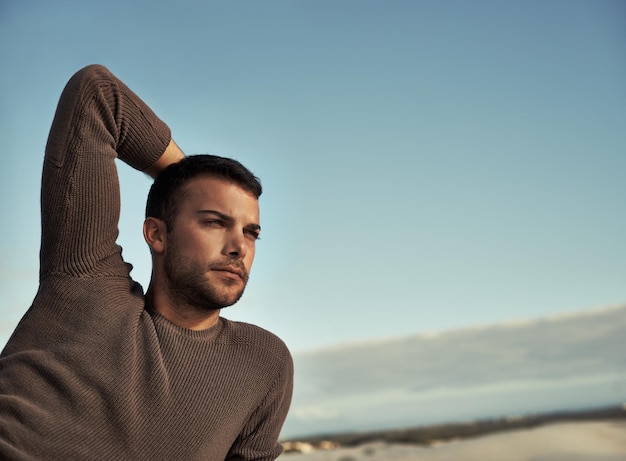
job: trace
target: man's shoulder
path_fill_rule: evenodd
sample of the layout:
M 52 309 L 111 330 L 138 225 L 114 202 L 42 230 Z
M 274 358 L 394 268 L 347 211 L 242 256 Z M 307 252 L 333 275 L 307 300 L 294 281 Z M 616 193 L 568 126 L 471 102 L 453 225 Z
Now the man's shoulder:
M 230 320 L 222 317 L 220 320 L 223 325 L 222 330 L 226 337 L 228 337 L 230 342 L 234 343 L 242 347 L 254 349 L 262 353 L 269 353 L 274 356 L 280 356 L 291 357 L 288 348 L 282 339 L 275 334 L 259 326 L 244 322 Z

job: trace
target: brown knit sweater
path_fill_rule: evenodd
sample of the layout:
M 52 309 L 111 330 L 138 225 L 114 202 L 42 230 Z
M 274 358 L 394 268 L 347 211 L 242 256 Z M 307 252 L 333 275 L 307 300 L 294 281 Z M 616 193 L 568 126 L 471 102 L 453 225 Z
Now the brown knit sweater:
M 118 179 L 114 161 L 117 157 L 139 170 L 145 170 L 159 158 L 171 139 L 168 127 L 127 87 L 102 66 L 90 66 L 78 72 L 67 84 L 60 101 L 47 145 L 42 182 L 42 232 L 40 286 L 36 298 L 0 356 L 0 460 L 209 460 L 274 460 L 282 451 L 277 439 L 290 403 L 293 375 L 292 359 L 282 340 L 257 326 L 220 319 L 217 325 L 209 330 L 193 331 L 176 326 L 146 306 L 142 288 L 130 278 L 130 266 L 123 262 L 116 240 L 120 204 Z

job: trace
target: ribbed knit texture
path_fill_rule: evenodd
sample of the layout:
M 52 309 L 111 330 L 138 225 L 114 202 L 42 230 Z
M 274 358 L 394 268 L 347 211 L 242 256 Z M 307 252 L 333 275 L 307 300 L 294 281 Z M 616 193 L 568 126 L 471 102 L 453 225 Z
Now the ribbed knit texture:
M 47 144 L 42 181 L 42 230 L 40 287 L 35 299 L 0 356 L 0 460 L 167 460 L 274 460 L 281 452 L 278 436 L 289 407 L 293 378 L 292 356 L 279 338 L 256 326 L 222 319 L 211 330 L 193 331 L 178 327 L 145 306 L 142 288 L 132 280 L 116 242 L 120 203 L 118 179 L 114 161 L 117 157 L 139 170 L 145 170 L 161 156 L 171 139 L 168 127 L 133 93 L 103 66 L 90 66 L 78 72 L 67 85 L 60 100 Z

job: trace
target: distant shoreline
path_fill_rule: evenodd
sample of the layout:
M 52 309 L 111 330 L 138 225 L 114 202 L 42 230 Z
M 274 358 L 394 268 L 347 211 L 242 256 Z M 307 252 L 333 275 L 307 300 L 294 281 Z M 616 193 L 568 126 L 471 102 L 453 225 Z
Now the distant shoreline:
M 584 421 L 601 421 L 626 419 L 626 404 L 582 410 L 559 411 L 479 420 L 461 423 L 449 423 L 400 429 L 370 431 L 321 434 L 303 437 L 294 437 L 284 440 L 285 452 L 300 451 L 297 447 L 305 445 L 315 449 L 327 447 L 355 447 L 367 443 L 378 442 L 431 446 L 450 441 L 465 439 L 506 431 L 531 428 L 554 423 Z

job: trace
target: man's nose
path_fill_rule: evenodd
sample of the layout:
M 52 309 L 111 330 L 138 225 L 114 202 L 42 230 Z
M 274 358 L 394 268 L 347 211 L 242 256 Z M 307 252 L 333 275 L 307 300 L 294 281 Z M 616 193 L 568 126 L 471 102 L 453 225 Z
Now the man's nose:
M 244 258 L 247 253 L 247 247 L 244 234 L 241 232 L 233 232 L 235 231 L 229 233 L 224 249 L 224 254 L 225 254 L 231 257 L 240 259 Z

